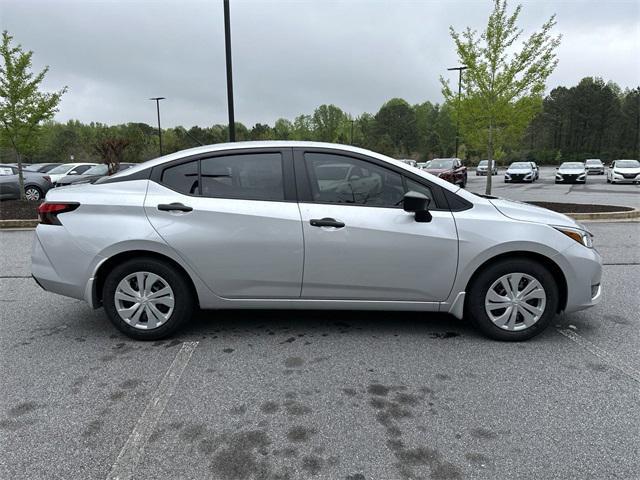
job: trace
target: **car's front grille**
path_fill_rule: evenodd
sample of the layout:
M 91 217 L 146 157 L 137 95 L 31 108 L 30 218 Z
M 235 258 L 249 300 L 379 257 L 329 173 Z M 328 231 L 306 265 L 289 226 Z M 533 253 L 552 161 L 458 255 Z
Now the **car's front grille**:
M 626 174 L 622 174 L 623 178 L 628 179 L 634 179 L 637 175 L 638 174 L 630 173 L 632 174 L 628 174 L 624 173 Z
M 510 174 L 512 180 L 523 180 L 525 176 L 524 174 Z
M 576 180 L 578 176 L 579 175 L 567 174 L 562 175 L 563 179 L 569 181 Z

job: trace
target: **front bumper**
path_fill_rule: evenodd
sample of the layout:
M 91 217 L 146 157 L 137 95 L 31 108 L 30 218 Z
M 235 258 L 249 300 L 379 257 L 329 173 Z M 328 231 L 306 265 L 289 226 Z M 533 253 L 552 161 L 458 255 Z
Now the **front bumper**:
M 636 183 L 640 183 L 640 174 L 632 177 L 619 174 L 612 173 L 611 176 L 611 180 L 617 183 L 626 183 L 631 184 Z
M 564 311 L 568 313 L 586 309 L 601 302 L 603 289 L 601 282 L 602 270 L 602 259 L 597 250 L 588 248 L 577 243 L 553 258 L 561 267 L 564 273 L 567 284 L 567 302 Z
M 530 174 L 505 174 L 505 178 L 504 176 L 506 182 L 532 182 L 534 178 L 534 174 L 532 173 L 528 173 Z
M 567 175 L 560 174 L 556 174 L 556 183 L 581 183 L 586 182 L 586 173 L 578 175 L 574 174 L 565 174 Z

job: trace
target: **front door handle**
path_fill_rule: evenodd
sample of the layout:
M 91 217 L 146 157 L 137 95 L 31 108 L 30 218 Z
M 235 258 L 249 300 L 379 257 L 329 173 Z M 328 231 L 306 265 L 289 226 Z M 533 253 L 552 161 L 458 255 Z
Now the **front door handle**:
M 158 210 L 163 211 L 173 211 L 190 212 L 194 209 L 192 207 L 184 205 L 184 204 L 175 202 L 177 203 L 165 204 L 160 204 L 157 206 Z
M 330 227 L 341 228 L 345 227 L 345 223 L 339 221 L 332 218 L 324 218 L 320 219 L 310 219 L 310 225 L 316 227 Z

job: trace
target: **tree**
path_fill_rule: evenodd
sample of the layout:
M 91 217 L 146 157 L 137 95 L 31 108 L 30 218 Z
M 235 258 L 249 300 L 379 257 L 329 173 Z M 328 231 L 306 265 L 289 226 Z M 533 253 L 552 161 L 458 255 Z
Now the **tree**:
M 315 110 L 312 118 L 316 137 L 319 141 L 330 142 L 335 142 L 338 138 L 340 126 L 345 118 L 344 112 L 339 108 L 334 105 L 322 105 Z
M 475 146 L 485 145 L 490 171 L 493 165 L 494 151 L 498 148 L 502 149 L 520 139 L 529 123 L 542 106 L 542 98 L 546 80 L 557 65 L 556 50 L 560 42 L 560 36 L 551 37 L 551 31 L 555 23 L 555 15 L 542 25 L 541 30 L 530 35 L 518 49 L 515 44 L 523 32 L 516 24 L 522 8 L 519 4 L 511 14 L 507 14 L 507 0 L 494 0 L 494 8 L 489 17 L 486 29 L 480 35 L 469 27 L 460 34 L 451 27 L 450 31 L 461 64 L 466 66 L 463 77 L 464 92 L 459 102 L 448 81 L 441 78 L 443 95 L 458 116 L 465 140 Z M 487 175 L 486 193 L 490 195 L 492 175 Z
M 17 159 L 19 172 L 19 184 L 21 199 L 25 199 L 24 182 L 22 167 L 22 155 L 33 147 L 34 137 L 41 122 L 53 118 L 62 96 L 67 90 L 66 86 L 54 93 L 46 93 L 38 90 L 48 71 L 48 66 L 37 74 L 31 73 L 33 51 L 23 51 L 21 45 L 12 45 L 13 37 L 5 30 L 2 34 L 2 40 L 0 46 L 0 53 L 2 60 L 0 67 L 0 121 L 2 129 L 2 142 L 10 144 L 14 151 Z
M 106 138 L 101 140 L 94 145 L 94 148 L 102 160 L 104 164 L 106 164 L 108 168 L 108 174 L 111 175 L 117 172 L 124 156 L 124 151 L 129 144 L 129 140 L 121 138 Z
M 385 144 L 390 140 L 396 153 L 409 155 L 417 145 L 416 113 L 405 100 L 399 98 L 395 98 L 390 100 L 383 105 L 375 116 L 376 124 L 376 130 L 380 138 L 388 135 L 388 140 L 385 140 Z

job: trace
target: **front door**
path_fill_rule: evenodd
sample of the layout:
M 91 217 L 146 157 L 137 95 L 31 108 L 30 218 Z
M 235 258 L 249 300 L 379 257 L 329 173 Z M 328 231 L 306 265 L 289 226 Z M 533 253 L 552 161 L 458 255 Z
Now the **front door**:
M 432 221 L 428 223 L 415 222 L 414 214 L 403 211 L 402 200 L 405 191 L 414 190 L 434 198 L 429 187 L 381 165 L 358 158 L 332 153 L 306 151 L 299 154 L 296 165 L 296 175 L 305 174 L 310 187 L 309 198 L 300 202 L 305 244 L 304 272 L 302 297 L 306 299 L 335 299 L 443 302 L 448 296 L 454 282 L 458 258 L 458 243 L 456 230 L 451 211 L 432 209 Z

